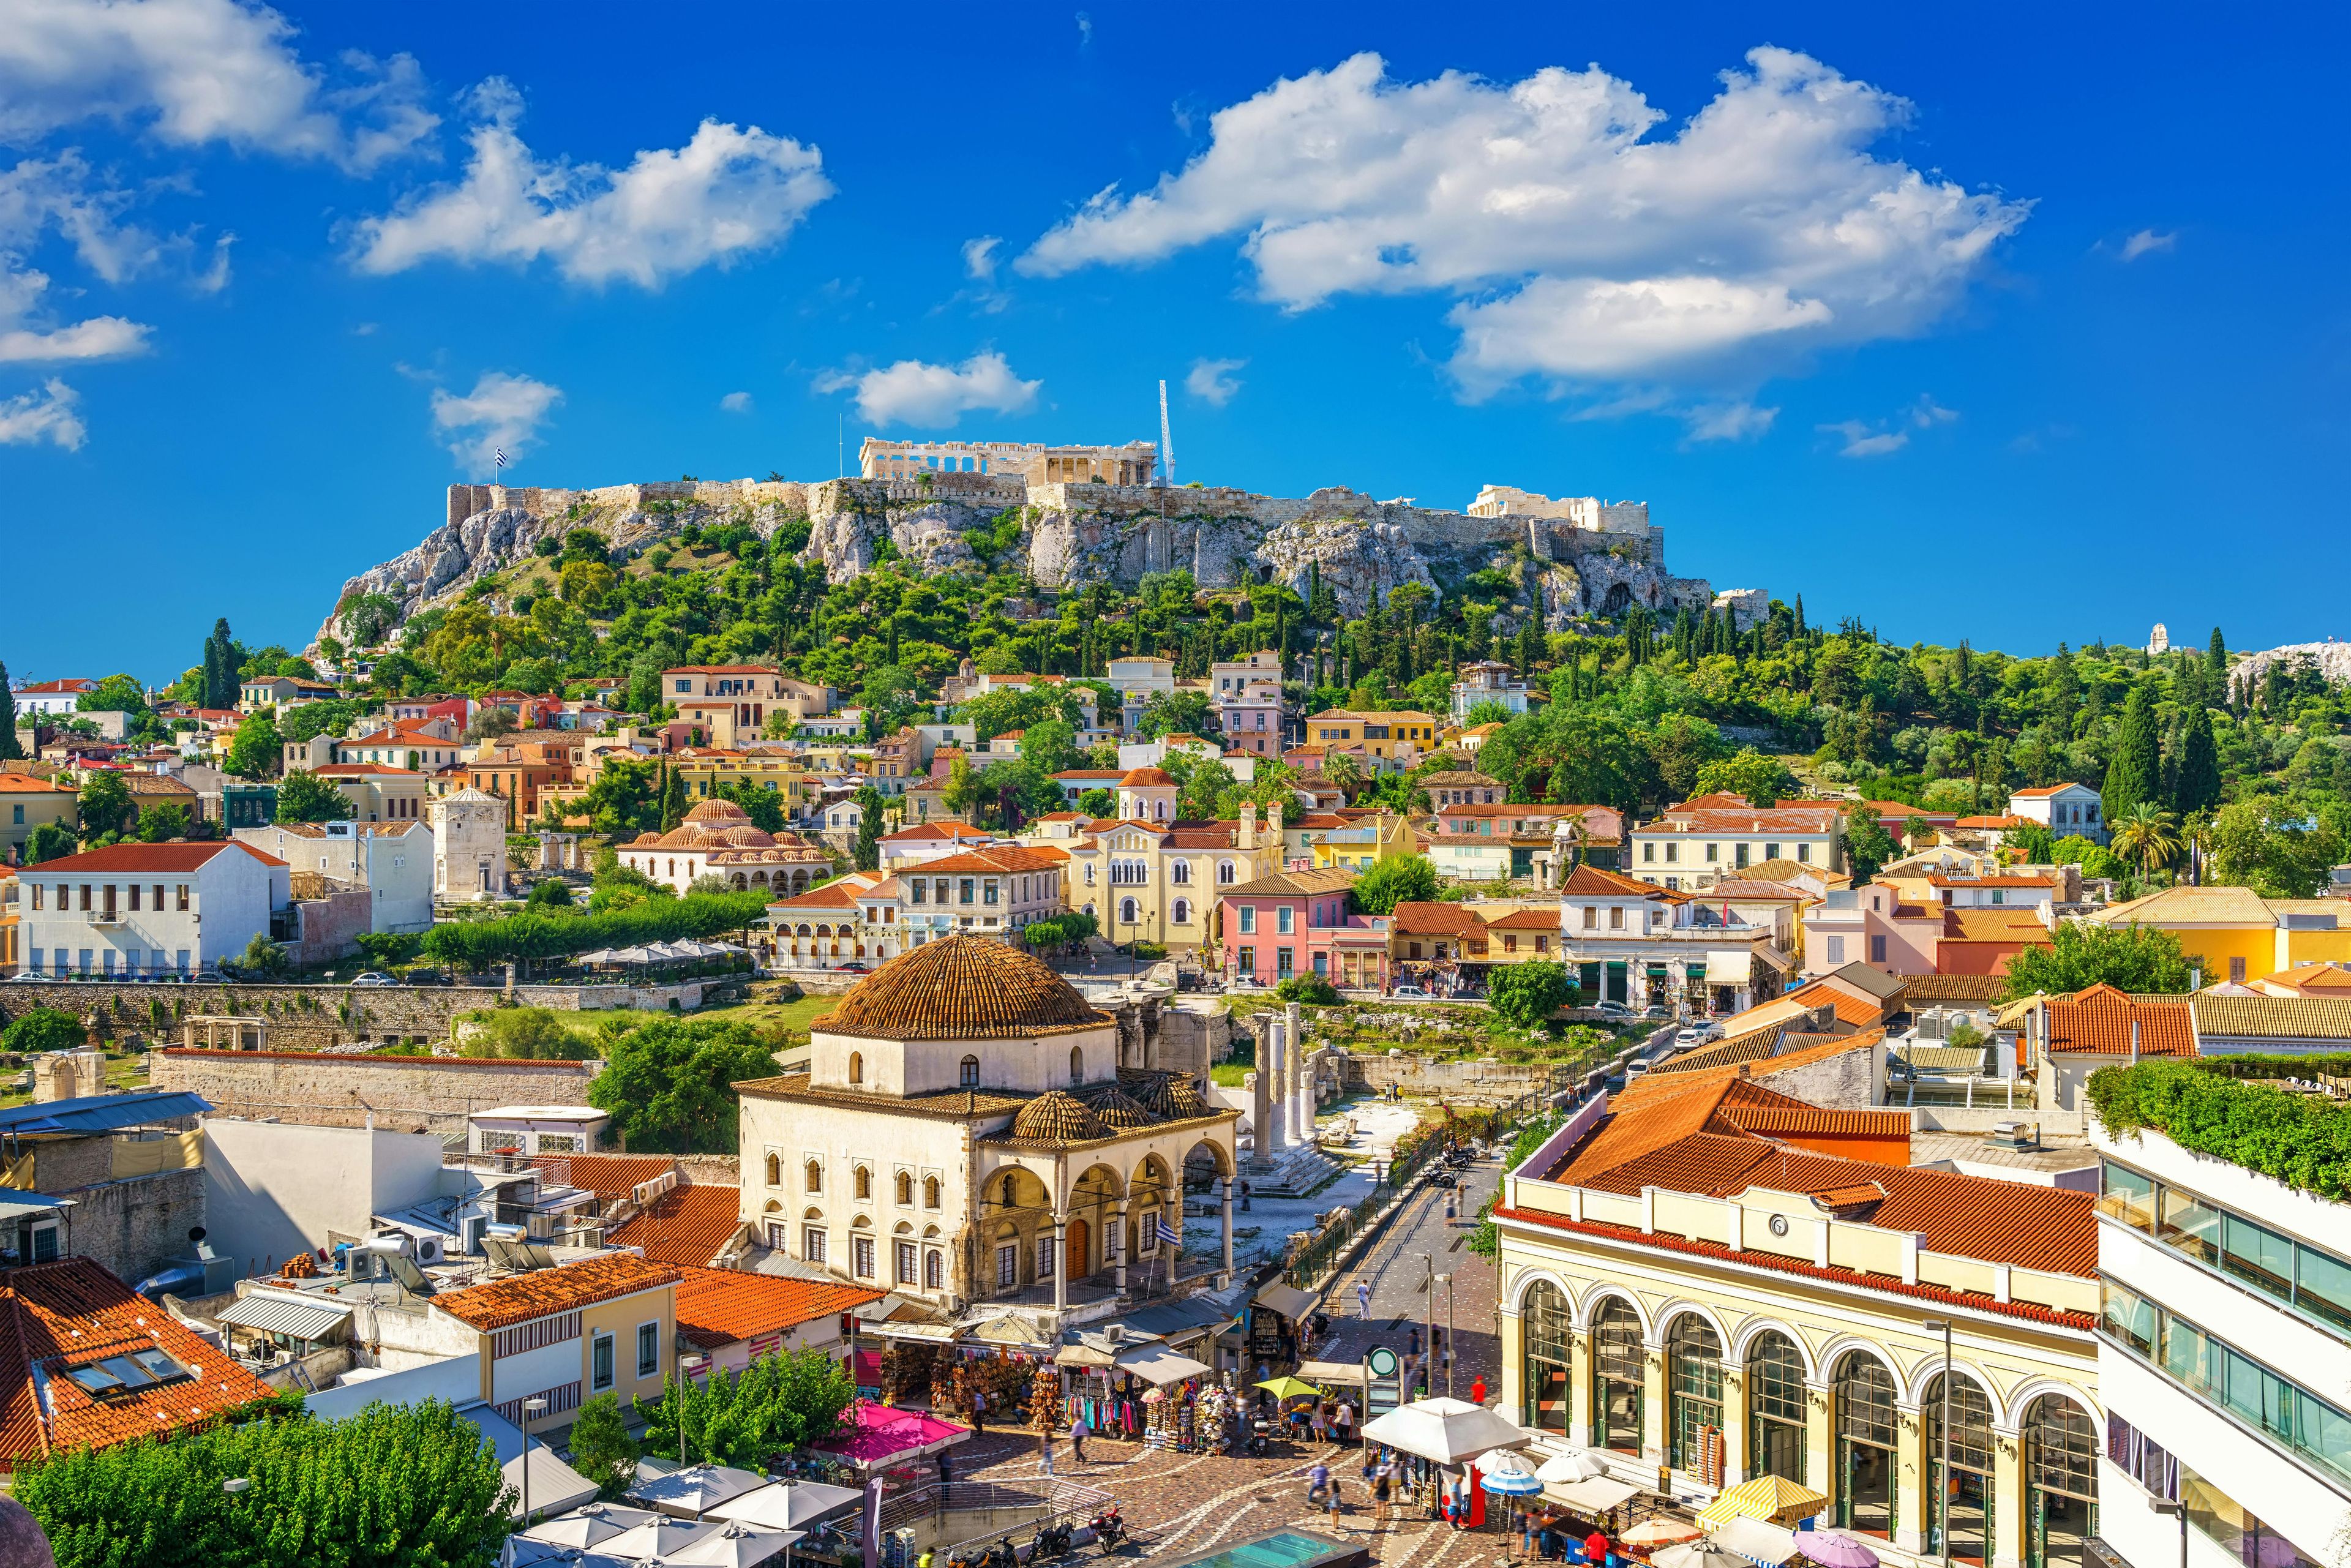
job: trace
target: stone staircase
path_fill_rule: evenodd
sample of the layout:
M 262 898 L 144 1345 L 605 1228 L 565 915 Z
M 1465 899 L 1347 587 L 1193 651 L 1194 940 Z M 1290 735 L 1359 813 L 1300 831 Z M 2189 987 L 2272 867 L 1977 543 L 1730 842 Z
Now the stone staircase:
M 1241 1166 L 1241 1177 L 1249 1182 L 1254 1197 L 1308 1198 L 1329 1186 L 1343 1173 L 1342 1167 L 1317 1148 L 1288 1146 L 1275 1155 L 1271 1170 L 1260 1176 L 1259 1167 L 1246 1159 Z

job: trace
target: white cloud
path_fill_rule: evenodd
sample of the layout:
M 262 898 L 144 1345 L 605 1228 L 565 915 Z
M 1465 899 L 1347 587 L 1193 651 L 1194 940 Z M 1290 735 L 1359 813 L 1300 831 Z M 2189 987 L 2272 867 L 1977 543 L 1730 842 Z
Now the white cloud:
M 1299 310 L 1348 293 L 1436 291 L 1460 297 L 1449 318 L 1461 335 L 1451 367 L 1472 395 L 1523 376 L 1570 382 L 1609 381 L 1666 371 L 1754 378 L 1820 347 L 1917 332 L 1953 305 L 1997 241 L 2024 222 L 2030 204 L 1975 193 L 1869 151 L 1908 117 L 1905 100 L 1785 49 L 1759 47 L 1686 125 L 1652 139 L 1665 117 L 1629 85 L 1599 69 L 1547 68 L 1512 84 L 1452 73 L 1416 84 L 1393 81 L 1374 54 L 1288 80 L 1215 114 L 1207 149 L 1144 193 L 1101 193 L 1019 257 L 1019 270 L 1050 277 L 1094 264 L 1146 264 L 1187 246 L 1238 235 L 1263 298 Z
M 1857 419 L 1817 426 L 1822 433 L 1838 436 L 1843 443 L 1837 455 L 1847 458 L 1886 455 L 1908 444 L 1909 434 L 1904 431 L 1890 432 L 1876 428 Z
M 983 283 L 993 283 L 998 264 L 996 253 L 1001 243 L 999 236 L 985 235 L 967 240 L 960 249 L 967 275 L 974 279 Z
M 146 351 L 149 327 L 120 317 L 101 316 L 62 327 L 45 328 L 33 321 L 49 281 L 46 274 L 18 266 L 13 257 L 0 253 L 0 363 L 57 362 L 130 357 Z
M 2158 233 L 2151 229 L 2142 229 L 2128 236 L 2122 246 L 2120 259 L 2126 263 L 2132 262 L 2146 255 L 2155 252 L 2168 252 L 2175 248 L 2177 233 Z
M 1687 440 L 1693 443 L 1719 441 L 1737 442 L 1758 439 L 1771 429 L 1780 410 L 1776 407 L 1759 407 L 1750 402 L 1737 401 L 1729 402 L 1700 405 L 1681 412 L 1687 430 Z
M 439 122 L 422 104 L 424 87 L 414 59 L 402 55 L 383 63 L 354 51 L 341 55 L 336 81 L 298 57 L 292 46 L 295 26 L 274 9 L 214 0 L 9 0 L 0 37 L 0 137 L 22 141 L 95 117 L 143 127 L 162 141 L 186 146 L 219 141 L 242 150 L 329 161 L 362 172 L 410 149 Z
M 528 376 L 495 371 L 481 375 L 471 392 L 462 398 L 444 389 L 434 389 L 431 401 L 433 422 L 440 438 L 466 472 L 487 474 L 495 468 L 495 453 L 503 449 L 510 462 L 537 443 L 537 430 L 563 392 L 558 388 Z
M 1907 416 L 1914 426 L 1923 429 L 1957 422 L 1960 417 L 1958 412 L 1938 405 L 1931 396 L 1922 394 L 1907 412 Z
M 713 264 L 722 266 L 779 243 L 810 210 L 833 193 L 817 149 L 759 131 L 705 120 L 683 148 L 640 151 L 627 167 L 612 172 L 595 164 L 539 161 L 516 132 L 520 100 L 502 80 L 476 91 L 473 104 L 488 116 L 469 133 L 472 155 L 461 180 L 413 194 L 389 214 L 364 219 L 357 227 L 356 267 L 375 275 L 398 272 L 434 258 L 525 265 L 544 256 L 572 281 L 603 285 L 619 277 L 652 289 L 667 277 Z
M 746 413 L 751 411 L 753 404 L 752 395 L 748 392 L 736 391 L 724 395 L 719 402 L 719 407 L 723 411 L 734 413 Z
M 835 372 L 819 378 L 815 387 L 820 393 L 853 389 L 861 416 L 878 426 L 899 423 L 925 428 L 951 427 L 964 413 L 982 410 L 1003 414 L 1021 413 L 1033 406 L 1041 381 L 1019 381 L 1000 352 L 978 353 L 956 367 L 909 360 L 859 373 Z
M 1249 361 L 1245 359 L 1200 359 L 1194 361 L 1185 380 L 1186 390 L 1193 397 L 1218 408 L 1226 407 L 1240 389 L 1242 382 L 1232 373 L 1245 367 Z
M 86 427 L 75 411 L 78 394 L 66 383 L 52 378 L 39 392 L 29 392 L 0 402 L 0 444 L 27 444 L 46 440 L 70 452 L 80 449 L 87 436 Z

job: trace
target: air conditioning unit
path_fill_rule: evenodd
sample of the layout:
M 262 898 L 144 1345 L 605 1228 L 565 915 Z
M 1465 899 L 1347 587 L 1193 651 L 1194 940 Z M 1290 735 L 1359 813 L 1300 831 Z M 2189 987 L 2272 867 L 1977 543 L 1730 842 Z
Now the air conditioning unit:
M 1123 1344 L 1124 1333 L 1123 1325 L 1117 1322 L 1106 1324 L 1102 1332 L 1105 1343 L 1113 1345 Z
M 417 1238 L 415 1242 L 414 1260 L 420 1266 L 427 1266 L 442 1263 L 444 1256 L 444 1242 L 443 1238 L 435 1235 L 424 1235 Z

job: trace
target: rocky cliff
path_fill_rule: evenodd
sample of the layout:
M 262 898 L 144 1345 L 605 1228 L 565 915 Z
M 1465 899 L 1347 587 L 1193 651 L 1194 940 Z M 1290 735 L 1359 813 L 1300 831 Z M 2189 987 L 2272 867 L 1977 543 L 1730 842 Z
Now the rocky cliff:
M 1299 500 L 1222 488 L 1034 484 L 994 475 L 945 473 L 909 479 L 840 479 L 811 484 L 778 480 L 622 486 L 589 490 L 452 486 L 444 523 L 411 551 L 348 580 L 336 601 L 381 594 L 405 617 L 453 599 L 475 581 L 526 559 L 539 542 L 583 528 L 602 535 L 618 556 L 634 556 L 692 524 L 747 523 L 764 538 L 802 517 L 810 526 L 802 555 L 841 583 L 871 569 L 883 542 L 926 574 L 979 567 L 968 536 L 1019 510 L 1019 541 L 998 564 L 1020 564 L 1040 587 L 1060 590 L 1106 582 L 1131 588 L 1146 574 L 1187 569 L 1203 589 L 1279 581 L 1303 592 L 1315 571 L 1351 617 L 1409 582 L 1448 595 L 1486 568 L 1505 570 L 1530 592 L 1540 583 L 1549 630 L 1562 631 L 1584 617 L 1615 618 L 1637 603 L 1665 614 L 1719 601 L 1706 580 L 1669 575 L 1662 531 L 1641 520 L 1598 528 L 1555 517 L 1468 515 L 1329 487 Z M 1765 610 L 1760 591 L 1719 595 L 1743 627 Z M 1506 632 L 1517 623 L 1508 612 L 1497 622 Z M 319 632 L 339 630 L 331 612 Z

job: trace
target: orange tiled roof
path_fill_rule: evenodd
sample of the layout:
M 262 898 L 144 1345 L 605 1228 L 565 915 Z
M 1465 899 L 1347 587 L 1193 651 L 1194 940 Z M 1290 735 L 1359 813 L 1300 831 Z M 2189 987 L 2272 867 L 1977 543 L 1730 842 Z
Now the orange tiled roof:
M 593 1193 L 601 1204 L 627 1197 L 634 1186 L 676 1169 L 676 1161 L 671 1155 L 634 1155 L 604 1154 L 537 1155 L 529 1162 L 551 1181 L 565 1184 Z
M 1406 902 L 1396 904 L 1392 914 L 1392 929 L 1399 936 L 1465 936 L 1480 929 L 1482 924 L 1476 913 L 1458 902 Z
M 676 1306 L 680 1334 L 690 1343 L 705 1350 L 789 1330 L 835 1313 L 852 1312 L 881 1298 L 883 1292 L 865 1287 L 699 1267 L 681 1267 Z
M 2185 997 L 2161 1003 L 2139 1000 L 2109 985 L 2101 984 L 2070 996 L 2055 998 L 2048 1001 L 2048 1049 L 2053 1052 L 2087 1052 L 2126 1055 L 2131 1050 L 2132 1024 L 2137 1021 L 2141 1055 L 2197 1055 L 2190 1011 Z
M 268 866 L 283 867 L 287 863 L 239 840 L 228 840 L 207 842 L 120 843 L 43 862 L 38 869 L 44 873 L 117 873 L 181 874 L 194 872 L 209 862 L 215 855 L 239 849 Z
M 608 1239 L 614 1246 L 638 1248 L 651 1260 L 682 1267 L 707 1265 L 720 1251 L 740 1226 L 740 1191 L 737 1186 L 674 1186 L 609 1235 Z
M 1035 1036 L 1104 1026 L 1112 1022 L 1041 960 L 986 937 L 956 935 L 913 948 L 893 958 L 844 996 L 837 1008 L 813 1019 L 810 1028 L 827 1032 L 899 1040 L 995 1039 Z
M 2002 814 L 1999 815 L 1978 815 L 1957 818 L 1954 824 L 1955 828 L 1981 831 L 2001 830 L 2036 825 L 2028 820 L 2018 816 Z
M 908 867 L 910 874 L 1004 873 L 1052 870 L 1067 857 L 1056 858 L 1027 847 L 1002 846 L 965 851 Z
M 2053 934 L 2032 909 L 1974 907 L 1943 909 L 1943 941 L 1980 942 L 2022 942 L 2053 945 Z
M 1648 883 L 1580 862 L 1565 880 L 1561 889 L 1562 898 L 1581 894 L 1611 897 L 1638 897 L 1646 899 L 1664 899 L 1666 890 Z
M 625 1252 L 611 1252 L 550 1269 L 538 1270 L 435 1297 L 434 1306 L 479 1331 L 493 1332 L 551 1314 L 579 1310 L 595 1303 L 676 1282 L 680 1276 L 676 1268 Z
M 1809 1007 L 1825 1003 L 1834 1007 L 1840 1021 L 1860 1029 L 1874 1026 L 1882 1020 L 1884 1010 L 1879 1005 L 1855 996 L 1840 988 L 1827 985 L 1817 979 L 1788 994 L 1788 999 L 1799 1000 Z
M 45 1454 L 83 1446 L 104 1447 L 204 1423 L 225 1411 L 269 1396 L 273 1390 L 93 1260 L 74 1257 L 14 1270 L 0 1279 L 0 1463 L 13 1466 Z M 144 1350 L 160 1351 L 194 1376 L 101 1396 L 90 1395 L 64 1374 L 64 1368 Z M 46 1387 L 36 1391 L 37 1367 Z

